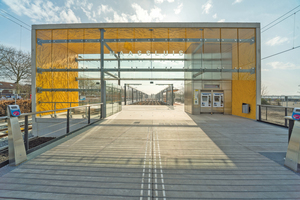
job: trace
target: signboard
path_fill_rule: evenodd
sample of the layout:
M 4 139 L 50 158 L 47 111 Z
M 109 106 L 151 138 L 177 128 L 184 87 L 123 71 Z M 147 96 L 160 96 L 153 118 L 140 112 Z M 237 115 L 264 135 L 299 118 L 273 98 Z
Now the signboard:
M 199 103 L 198 97 L 199 95 L 199 91 L 200 90 L 196 89 L 194 91 L 194 105 L 198 105 Z
M 81 101 L 86 100 L 86 96 L 80 96 L 80 99 Z

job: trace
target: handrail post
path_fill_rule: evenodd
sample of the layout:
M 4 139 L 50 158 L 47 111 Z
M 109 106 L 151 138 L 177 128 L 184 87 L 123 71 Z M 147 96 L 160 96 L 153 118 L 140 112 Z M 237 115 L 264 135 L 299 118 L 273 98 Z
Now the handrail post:
M 100 104 L 100 119 L 102 119 L 102 112 L 103 106 L 102 105 L 104 104 Z
M 261 109 L 262 105 L 258 105 L 258 111 L 259 113 L 258 120 L 261 121 Z
M 28 136 L 28 117 L 26 114 L 25 119 L 25 129 L 24 138 L 24 142 L 26 153 L 29 149 L 29 145 Z
M 70 109 L 68 109 L 67 112 L 67 128 L 66 133 L 67 133 L 71 132 L 69 130 L 70 127 L 69 126 L 69 119 Z
M 90 124 L 90 104 L 88 107 L 88 124 Z
M 54 110 L 56 110 L 56 103 L 54 103 Z M 54 111 L 54 118 L 56 118 L 56 111 Z
M 287 107 L 285 107 L 285 116 L 287 116 Z M 287 119 L 285 119 L 285 127 L 289 127 L 287 125 Z

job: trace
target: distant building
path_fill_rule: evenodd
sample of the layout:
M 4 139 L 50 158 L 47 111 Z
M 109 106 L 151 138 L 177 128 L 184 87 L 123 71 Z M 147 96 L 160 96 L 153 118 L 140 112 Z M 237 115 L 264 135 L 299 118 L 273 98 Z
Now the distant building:
M 0 97 L 4 97 L 9 98 L 15 94 L 17 89 L 15 88 L 17 88 L 17 84 L 13 83 L 5 82 L 0 82 Z

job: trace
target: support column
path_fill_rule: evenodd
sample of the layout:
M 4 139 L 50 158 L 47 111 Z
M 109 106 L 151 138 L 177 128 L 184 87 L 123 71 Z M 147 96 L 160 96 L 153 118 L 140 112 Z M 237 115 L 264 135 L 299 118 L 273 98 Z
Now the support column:
M 166 89 L 166 104 L 168 104 L 168 98 L 167 97 L 168 93 L 168 89 Z
M 124 105 L 126 105 L 126 84 L 124 84 Z
M 120 52 L 118 52 L 118 79 L 119 77 L 118 81 L 118 85 L 120 85 L 120 80 L 121 82 L 120 77 Z M 126 104 L 125 103 L 125 105 L 126 105 Z
M 174 104 L 173 91 L 173 84 L 171 84 L 171 100 L 172 98 L 171 103 L 173 107 Z
M 101 62 L 100 60 L 101 70 L 101 102 L 103 103 L 102 108 L 102 118 L 106 118 L 106 81 L 104 79 L 104 34 L 105 30 L 104 29 L 100 29 L 101 33 L 100 40 L 100 56 Z
M 132 89 L 132 105 L 133 103 L 134 97 L 133 88 Z

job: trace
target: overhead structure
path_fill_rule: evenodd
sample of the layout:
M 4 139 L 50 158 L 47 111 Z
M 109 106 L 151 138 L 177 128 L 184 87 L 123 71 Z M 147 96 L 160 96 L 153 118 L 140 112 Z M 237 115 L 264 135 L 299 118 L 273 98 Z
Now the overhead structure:
M 105 117 L 106 93 L 106 82 L 121 85 L 122 81 L 151 81 L 155 80 L 184 81 L 185 91 L 185 111 L 192 114 L 209 113 L 217 113 L 232 114 L 253 119 L 256 119 L 256 104 L 260 104 L 260 23 L 98 23 L 94 24 L 60 24 L 32 25 L 32 75 L 33 112 L 51 109 L 51 104 L 40 104 L 36 102 L 74 102 L 79 101 L 82 92 L 80 85 L 98 81 L 99 85 L 83 89 L 84 91 L 99 92 L 99 97 L 104 104 L 103 117 Z M 249 113 L 244 113 L 241 107 L 245 104 L 249 105 L 250 109 Z M 64 107 L 62 103 L 57 109 Z

